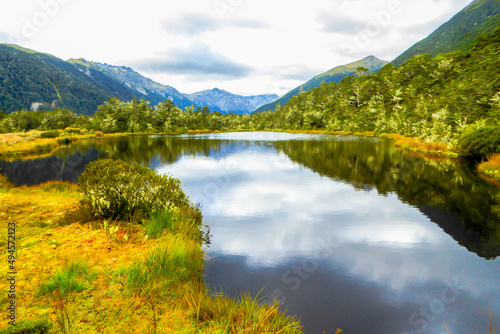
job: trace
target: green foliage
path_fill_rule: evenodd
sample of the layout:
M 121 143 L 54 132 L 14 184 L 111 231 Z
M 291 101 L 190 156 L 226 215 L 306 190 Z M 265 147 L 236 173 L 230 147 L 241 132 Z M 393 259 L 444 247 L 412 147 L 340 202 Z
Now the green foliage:
M 174 208 L 189 205 L 187 197 L 182 190 L 180 181 L 165 175 L 160 175 L 156 172 L 137 163 L 130 165 L 124 162 L 106 159 L 96 161 L 87 165 L 85 171 L 79 178 L 78 185 L 83 194 L 82 205 L 87 206 L 94 216 L 111 219 L 136 217 L 140 219 L 146 217 L 149 213 L 161 210 L 170 210 Z
M 50 321 L 46 319 L 34 321 L 20 321 L 16 323 L 16 325 L 5 328 L 0 329 L 0 334 L 49 334 L 53 325 Z
M 62 269 L 57 272 L 49 281 L 40 283 L 38 295 L 55 294 L 59 297 L 65 296 L 72 292 L 80 292 L 90 288 L 89 282 L 96 278 L 92 273 L 89 273 L 89 268 L 87 264 L 77 261 L 73 262 L 68 262 L 63 265 Z
M 82 130 L 75 128 L 68 128 L 64 130 L 69 134 L 82 134 Z
M 500 127 L 484 127 L 468 133 L 461 138 L 458 143 L 458 151 L 460 155 L 471 157 L 486 157 L 492 154 L 496 153 L 500 153 Z
M 500 28 L 493 33 L 480 39 L 465 53 L 456 53 L 441 55 L 435 58 L 424 55 L 414 57 L 398 68 L 391 64 L 384 66 L 378 74 L 369 74 L 357 78 L 351 77 L 345 78 L 339 83 L 330 83 L 324 84 L 308 92 L 294 96 L 288 103 L 272 112 L 259 113 L 252 116 L 251 123 L 253 129 L 296 129 L 300 130 L 319 129 L 332 130 L 390 132 L 412 137 L 417 137 L 425 141 L 438 141 L 455 144 L 457 140 L 470 126 L 479 127 L 483 124 L 497 124 L 500 119 Z
M 160 236 L 163 230 L 166 230 L 173 233 L 174 225 L 174 214 L 171 212 L 162 210 L 151 214 L 148 219 L 144 223 L 144 227 L 147 234 L 149 238 L 154 239 Z
M 304 84 L 290 91 L 274 102 L 267 104 L 258 108 L 254 113 L 258 113 L 271 110 L 276 110 L 278 106 L 286 104 L 292 97 L 301 93 L 302 92 L 306 92 L 318 87 L 323 83 L 338 82 L 347 77 L 357 75 L 357 68 L 365 68 L 369 74 L 370 73 L 379 71 L 388 62 L 380 60 L 372 56 L 370 56 L 358 61 L 348 64 L 335 67 L 326 72 L 323 73 L 316 76 Z
M 43 113 L 39 113 L 28 111 L 23 109 L 23 110 L 12 113 L 0 120 L 0 133 L 22 132 L 36 129 L 40 127 L 43 119 Z
M 59 137 L 60 134 L 59 131 L 55 130 L 50 130 L 52 131 L 47 131 L 40 134 L 40 138 L 55 138 Z

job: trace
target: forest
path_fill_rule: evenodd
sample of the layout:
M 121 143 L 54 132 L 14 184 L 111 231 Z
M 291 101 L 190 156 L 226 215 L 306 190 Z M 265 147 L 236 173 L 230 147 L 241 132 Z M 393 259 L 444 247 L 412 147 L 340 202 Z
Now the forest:
M 0 113 L 0 133 L 27 131 L 34 129 L 51 130 L 72 127 L 107 133 L 123 132 L 136 133 L 186 133 L 191 130 L 223 131 L 246 130 L 311 130 L 371 132 L 376 134 L 391 133 L 417 138 L 425 142 L 439 142 L 449 144 L 461 154 L 469 156 L 483 156 L 500 152 L 498 141 L 500 114 L 500 28 L 492 33 L 479 39 L 467 50 L 435 56 L 419 55 L 412 58 L 399 67 L 387 63 L 379 72 L 366 75 L 363 68 L 358 68 L 358 76 L 345 78 L 339 83 L 325 83 L 313 90 L 296 95 L 289 102 L 273 111 L 242 115 L 212 112 L 207 108 L 186 107 L 183 111 L 168 100 L 152 108 L 147 101 L 134 99 L 128 102 L 113 98 L 98 107 L 94 116 L 78 115 L 68 110 L 59 109 L 48 112 L 32 112 L 23 110 L 9 114 Z

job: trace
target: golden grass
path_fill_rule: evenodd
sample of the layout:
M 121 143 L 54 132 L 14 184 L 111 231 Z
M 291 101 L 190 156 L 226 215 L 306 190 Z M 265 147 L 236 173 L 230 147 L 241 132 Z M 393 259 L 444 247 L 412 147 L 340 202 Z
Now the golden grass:
M 62 145 L 57 141 L 63 138 L 70 138 L 71 142 L 95 137 L 95 135 L 80 135 L 66 134 L 63 132 L 61 138 L 39 138 L 41 131 L 33 130 L 25 133 L 16 133 L 0 134 L 0 157 L 4 158 L 6 157 L 19 156 L 31 154 L 41 154 L 45 153 L 46 155 L 58 149 Z

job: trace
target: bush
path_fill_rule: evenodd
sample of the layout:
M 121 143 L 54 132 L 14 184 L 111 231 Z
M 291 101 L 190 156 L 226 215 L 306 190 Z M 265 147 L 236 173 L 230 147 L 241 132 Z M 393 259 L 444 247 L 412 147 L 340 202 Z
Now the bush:
M 50 333 L 50 329 L 52 328 L 52 323 L 48 320 L 39 320 L 37 321 L 19 321 L 16 325 L 7 327 L 7 328 L 0 329 L 0 334 L 46 334 Z
M 80 177 L 78 183 L 79 188 L 83 193 L 82 206 L 87 206 L 95 218 L 137 218 L 141 220 L 152 213 L 162 210 L 170 210 L 175 207 L 181 207 L 189 204 L 188 198 L 182 190 L 180 181 L 165 175 L 160 175 L 154 171 L 137 163 L 130 165 L 120 160 L 103 159 L 90 163 Z
M 55 138 L 59 137 L 60 133 L 58 132 L 60 131 L 55 130 L 43 132 L 40 134 L 40 138 Z
M 64 130 L 69 134 L 82 134 L 82 131 L 80 129 L 74 128 L 68 128 Z
M 500 153 L 500 127 L 485 127 L 473 131 L 466 134 L 459 140 L 457 148 L 460 155 L 468 157 L 485 157 L 491 154 L 496 153 Z

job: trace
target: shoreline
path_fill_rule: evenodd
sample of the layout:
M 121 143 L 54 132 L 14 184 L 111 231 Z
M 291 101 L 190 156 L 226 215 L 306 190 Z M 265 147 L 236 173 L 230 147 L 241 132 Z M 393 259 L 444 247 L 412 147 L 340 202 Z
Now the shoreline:
M 269 304 L 245 294 L 238 303 L 223 295 L 212 295 L 203 280 L 202 271 L 192 269 L 204 264 L 205 258 L 201 241 L 192 238 L 192 231 L 182 229 L 178 231 L 164 231 L 154 238 L 148 236 L 145 225 L 123 220 L 93 220 L 84 224 L 85 218 L 78 213 L 79 202 L 82 198 L 77 185 L 61 181 L 51 181 L 34 186 L 16 186 L 9 182 L 5 176 L 0 175 L 0 221 L 6 230 L 9 225 L 15 226 L 16 270 L 14 276 L 15 295 L 4 294 L 2 311 L 7 315 L 9 300 L 15 303 L 14 324 L 31 328 L 47 326 L 60 332 L 111 333 L 124 332 L 128 333 L 165 332 L 193 332 L 209 334 L 229 330 L 236 332 L 256 333 L 265 332 L 302 333 L 299 322 L 280 310 L 278 304 Z M 184 275 L 182 279 L 172 286 L 167 281 L 135 282 L 134 273 L 137 268 L 151 268 L 151 262 L 159 254 L 182 254 L 186 259 L 186 269 L 181 265 L 172 275 Z M 12 321 L 5 318 L 0 324 L 0 334 L 12 327 Z M 189 218 L 180 211 L 176 219 L 180 224 L 191 225 Z M 68 291 L 51 289 L 66 280 Z M 0 242 L 7 247 L 7 232 L 0 234 Z M 8 273 L 4 269 L 2 279 L 9 279 Z M 72 277 L 73 268 L 79 269 Z M 187 270 L 192 273 L 187 276 L 183 273 Z
M 139 135 L 179 135 L 172 133 L 114 133 L 104 134 L 97 132 L 87 134 L 47 139 L 35 138 L 42 132 L 37 130 L 33 130 L 27 133 L 0 134 L 0 159 L 4 160 L 25 159 L 34 159 L 48 156 L 61 147 L 70 145 L 79 141 L 90 139 Z M 237 131 L 226 131 L 229 132 L 278 132 L 312 134 L 347 135 L 370 137 L 387 138 L 392 140 L 397 148 L 410 152 L 416 153 L 420 153 L 427 157 L 439 156 L 438 157 L 452 158 L 461 157 L 458 153 L 451 148 L 449 144 L 434 142 L 423 142 L 416 138 L 408 137 L 397 134 L 386 133 L 376 134 L 370 131 L 364 132 L 340 131 L 316 130 L 285 130 L 281 129 L 261 130 L 257 131 L 246 129 L 242 129 Z M 477 169 L 480 176 L 488 182 L 498 185 L 500 184 L 500 154 L 496 154 L 478 164 Z M 201 130 L 189 130 L 186 134 L 190 135 L 199 134 L 222 133 L 221 131 Z M 8 143 L 8 137 L 13 135 L 22 138 L 27 138 L 13 143 Z M 61 144 L 60 139 L 69 138 L 69 144 Z

